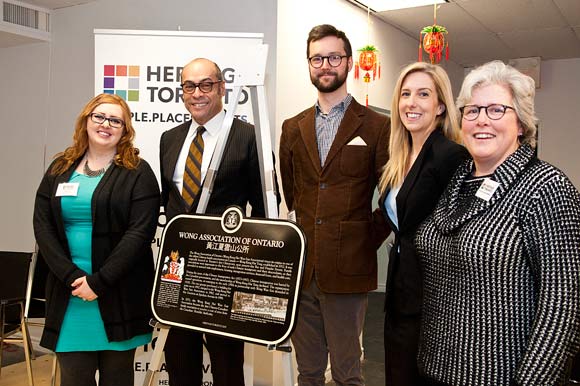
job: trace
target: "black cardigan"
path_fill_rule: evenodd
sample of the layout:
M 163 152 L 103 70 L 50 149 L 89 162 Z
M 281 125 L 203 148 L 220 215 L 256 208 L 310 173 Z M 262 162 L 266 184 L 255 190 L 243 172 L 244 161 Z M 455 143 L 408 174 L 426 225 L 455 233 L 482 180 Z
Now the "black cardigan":
M 54 350 L 72 289 L 70 284 L 79 277 L 86 276 L 89 286 L 98 296 L 97 300 L 109 341 L 121 341 L 152 331 L 148 324 L 151 314 L 150 301 L 154 272 L 154 264 L 150 242 L 154 236 L 158 218 L 160 199 L 159 187 L 155 175 L 146 161 L 142 160 L 134 171 L 112 164 L 94 191 L 92 199 L 92 273 L 84 272 L 72 262 L 61 214 L 61 199 L 55 196 L 58 185 L 69 180 L 78 163 L 59 176 L 45 174 L 36 195 L 33 224 L 35 236 L 41 253 L 50 269 L 47 280 L 46 291 L 47 306 L 45 328 L 40 342 L 42 346 Z

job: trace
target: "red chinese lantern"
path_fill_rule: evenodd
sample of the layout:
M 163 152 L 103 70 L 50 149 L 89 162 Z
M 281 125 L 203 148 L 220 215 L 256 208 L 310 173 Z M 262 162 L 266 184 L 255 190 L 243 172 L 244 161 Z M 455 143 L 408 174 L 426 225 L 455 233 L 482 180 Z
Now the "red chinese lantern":
M 422 48 L 428 53 L 432 65 L 433 64 L 440 62 L 442 58 L 442 53 L 445 48 L 446 53 L 445 57 L 447 61 L 449 58 L 449 46 L 446 37 L 447 31 L 445 27 L 435 24 L 423 28 L 420 35 L 419 56 L 419 61 L 422 61 Z M 423 46 L 421 48 L 421 41 Z
M 368 45 L 358 50 L 360 52 L 358 61 L 355 63 L 355 67 L 354 74 L 355 79 L 360 79 L 360 69 L 366 72 L 363 77 L 363 81 L 367 83 L 366 106 L 368 106 L 368 85 L 371 80 L 371 76 L 370 72 L 372 72 L 372 80 L 376 80 L 377 76 L 380 80 L 380 74 L 381 72 L 380 65 L 377 54 L 378 51 L 376 47 L 372 45 Z
M 376 60 L 376 53 L 373 51 L 361 51 L 359 57 L 359 67 L 366 71 L 371 71 L 374 67 Z
M 377 55 L 378 50 L 372 45 L 368 45 L 358 50 L 360 52 L 358 61 L 355 64 L 355 68 L 354 75 L 355 79 L 360 79 L 360 69 L 367 72 L 363 77 L 363 81 L 368 84 L 371 80 L 371 76 L 368 72 L 372 72 L 372 80 L 375 80 L 377 76 L 380 78 L 380 66 Z

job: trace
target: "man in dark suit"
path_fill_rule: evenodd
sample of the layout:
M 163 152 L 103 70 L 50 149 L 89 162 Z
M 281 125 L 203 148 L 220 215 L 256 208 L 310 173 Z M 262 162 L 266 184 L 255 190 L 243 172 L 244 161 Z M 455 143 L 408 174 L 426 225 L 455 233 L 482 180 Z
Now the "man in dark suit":
M 186 65 L 181 74 L 184 104 L 193 119 L 163 133 L 160 143 L 160 158 L 162 193 L 162 201 L 168 221 L 178 214 L 195 213 L 201 195 L 187 186 L 193 180 L 201 185 L 220 135 L 225 114 L 222 99 L 225 94 L 225 86 L 221 70 L 214 62 L 199 57 Z M 243 208 L 249 203 L 252 208 L 251 216 L 261 217 L 265 215 L 255 134 L 253 126 L 238 119 L 234 119 L 206 211 L 207 214 L 221 214 L 229 205 L 237 205 Z M 202 333 L 171 328 L 165 347 L 165 357 L 171 386 L 196 386 L 202 384 Z M 206 339 L 211 361 L 214 386 L 244 386 L 243 372 L 244 350 L 243 342 L 207 334 Z M 199 134 L 203 138 L 200 177 L 186 169 L 191 144 Z M 191 176 L 190 182 L 184 182 L 184 174 Z
M 296 328 L 291 338 L 295 349 L 299 373 L 298 384 L 323 386 L 329 353 L 333 380 L 338 385 L 363 385 L 360 360 L 361 352 L 359 338 L 362 331 L 367 304 L 367 292 L 377 288 L 377 249 L 386 237 L 388 228 L 379 210 L 372 212 L 371 204 L 375 188 L 388 157 L 389 119 L 358 104 L 347 91 L 345 80 L 353 65 L 351 44 L 344 33 L 329 25 L 320 25 L 312 29 L 307 40 L 307 55 L 311 81 L 318 90 L 318 100 L 316 104 L 283 123 L 279 156 L 284 195 L 290 213 L 294 212 L 307 237 L 308 249 Z

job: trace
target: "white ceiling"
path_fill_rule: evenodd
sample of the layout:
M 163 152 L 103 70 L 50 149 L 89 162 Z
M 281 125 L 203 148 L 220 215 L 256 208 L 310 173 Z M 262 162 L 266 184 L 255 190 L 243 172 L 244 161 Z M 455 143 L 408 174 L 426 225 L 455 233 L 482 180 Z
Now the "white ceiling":
M 508 60 L 517 58 L 538 56 L 545 60 L 551 59 L 580 58 L 580 0 L 448 0 L 449 3 L 440 5 L 437 12 L 437 23 L 446 27 L 448 31 L 451 60 L 465 67 L 481 64 L 492 59 Z M 433 6 L 426 6 L 376 13 L 378 17 L 415 39 L 419 39 L 419 33 L 422 28 L 433 23 Z M 91 2 L 96 0 L 24 0 L 25 3 L 49 9 L 57 9 Z M 25 43 L 27 39 L 0 31 L 0 47 Z
M 437 24 L 445 26 L 449 33 L 450 59 L 465 67 L 481 64 L 492 59 L 500 59 L 506 61 L 510 59 L 528 57 L 540 57 L 545 60 L 553 59 L 580 58 L 580 0 L 448 0 L 449 3 L 440 5 L 437 11 Z M 378 17 L 417 40 L 422 27 L 433 24 L 433 6 L 426 6 L 376 13 Z

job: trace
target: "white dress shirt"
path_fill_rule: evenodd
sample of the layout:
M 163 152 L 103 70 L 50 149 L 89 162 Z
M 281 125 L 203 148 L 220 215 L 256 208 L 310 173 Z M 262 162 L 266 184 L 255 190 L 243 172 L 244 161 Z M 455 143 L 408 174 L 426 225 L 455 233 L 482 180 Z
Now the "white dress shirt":
M 225 111 L 223 110 L 204 125 L 201 125 L 192 120 L 186 137 L 180 152 L 173 175 L 173 182 L 181 193 L 183 186 L 183 176 L 190 145 L 197 133 L 197 128 L 201 126 L 205 127 L 205 131 L 202 135 L 204 143 L 204 149 L 202 158 L 201 173 L 202 186 L 214 152 L 217 145 L 217 142 L 222 129 L 222 125 L 225 117 Z

